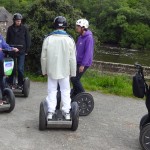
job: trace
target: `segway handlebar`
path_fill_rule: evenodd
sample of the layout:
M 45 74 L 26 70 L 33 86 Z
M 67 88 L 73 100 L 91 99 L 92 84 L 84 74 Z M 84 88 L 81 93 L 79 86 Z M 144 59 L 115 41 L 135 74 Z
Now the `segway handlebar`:
M 20 49 L 23 48 L 23 45 L 9 45 L 12 47 Z
M 139 69 L 143 70 L 143 69 L 142 65 L 141 65 L 137 63 L 136 63 L 133 65 L 137 68 L 135 69 Z
M 143 78 L 144 77 L 143 70 L 143 68 L 141 64 L 135 63 L 134 65 L 137 70 L 138 73 L 142 74 Z
M 14 51 L 11 51 L 6 49 L 2 49 L 3 53 L 7 54 L 14 53 Z

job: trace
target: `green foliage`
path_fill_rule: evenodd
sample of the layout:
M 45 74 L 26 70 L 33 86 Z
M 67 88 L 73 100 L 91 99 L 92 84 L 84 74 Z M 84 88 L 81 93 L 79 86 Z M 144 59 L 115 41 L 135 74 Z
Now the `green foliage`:
M 83 0 L 79 2 L 79 0 L 77 0 L 75 4 L 74 2 L 74 7 L 78 8 L 82 9 L 81 10 L 87 18 L 92 23 L 90 24 L 95 25 L 96 31 L 95 35 L 99 38 L 97 39 L 102 42 L 102 43 L 120 45 L 118 46 L 130 48 L 145 49 L 149 49 L 150 42 L 149 38 L 150 26 L 149 28 L 150 22 L 150 11 L 149 9 L 150 5 L 150 1 L 148 0 L 112 0 L 91 0 L 93 1 L 87 0 Z
M 46 35 L 53 31 L 54 30 L 53 25 L 53 21 L 56 16 L 60 16 L 61 15 L 66 17 L 68 21 L 68 30 L 67 28 L 68 33 L 72 35 L 75 39 L 77 35 L 74 30 L 75 26 L 75 20 L 81 18 L 82 12 L 78 10 L 73 8 L 67 1 L 62 2 L 61 0 L 39 0 L 32 4 L 32 5 L 26 13 L 27 18 L 30 29 L 32 40 L 32 46 L 29 54 L 29 58 L 30 58 L 28 61 L 29 64 L 35 64 L 34 66 L 32 65 L 28 65 L 30 66 L 30 70 L 40 70 L 40 58 L 43 40 L 44 39 L 44 35 Z
M 12 13 L 21 12 L 21 13 L 25 12 L 27 7 L 30 7 L 28 6 L 36 0 L 1 0 L 0 2 L 0 6 L 4 6 L 7 10 L 10 10 L 8 11 Z
M 52 23 L 54 18 L 59 15 L 63 15 L 67 18 L 69 25 L 68 31 L 76 40 L 77 36 L 74 29 L 76 20 L 82 17 L 87 18 L 90 23 L 90 29 L 93 31 L 95 40 L 95 51 L 99 51 L 100 42 L 104 44 L 110 44 L 108 45 L 114 44 L 122 47 L 138 49 L 150 49 L 150 4 L 150 0 L 88 0 L 29 0 L 1 0 L 1 5 L 5 6 L 8 10 L 13 13 L 18 12 L 22 13 L 26 17 L 28 25 L 30 29 L 32 40 L 32 45 L 28 61 L 29 67 L 30 69 L 39 70 L 40 68 L 40 56 L 44 35 L 50 33 L 53 29 Z

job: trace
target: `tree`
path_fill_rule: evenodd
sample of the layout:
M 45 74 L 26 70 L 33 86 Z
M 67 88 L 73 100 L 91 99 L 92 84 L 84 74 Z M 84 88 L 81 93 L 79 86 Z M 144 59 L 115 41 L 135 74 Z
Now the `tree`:
M 75 27 L 75 20 L 81 18 L 82 12 L 78 10 L 73 8 L 68 2 L 69 1 L 64 1 L 64 3 L 63 4 L 61 0 L 39 0 L 35 2 L 37 3 L 33 3 L 31 7 L 27 11 L 25 16 L 26 16 L 30 30 L 32 41 L 32 45 L 29 55 L 28 63 L 30 67 L 30 70 L 40 70 L 40 58 L 44 36 L 48 34 L 54 30 L 53 25 L 53 21 L 56 16 L 61 16 L 59 15 L 65 16 L 68 22 L 68 27 L 67 31 L 75 38 L 77 36 L 74 29 Z M 36 64 L 34 66 L 30 64 Z

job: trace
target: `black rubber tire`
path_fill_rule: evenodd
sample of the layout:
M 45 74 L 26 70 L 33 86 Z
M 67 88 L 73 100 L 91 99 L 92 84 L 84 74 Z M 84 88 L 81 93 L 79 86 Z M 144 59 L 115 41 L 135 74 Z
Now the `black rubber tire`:
M 71 129 L 72 131 L 76 131 L 78 127 L 79 121 L 79 108 L 77 102 L 72 102 L 71 105 L 71 113 L 72 121 L 72 125 Z
M 88 115 L 93 111 L 94 107 L 94 100 L 92 95 L 88 93 L 84 92 L 82 93 L 80 93 L 75 96 L 72 100 L 73 101 L 77 102 L 79 107 L 79 115 L 82 116 L 87 116 Z
M 147 114 L 145 115 L 141 118 L 139 127 L 140 131 L 147 123 L 150 123 L 149 115 Z
M 146 124 L 142 129 L 140 132 L 140 134 L 139 141 L 141 146 L 143 150 L 150 150 L 150 144 L 146 144 L 146 143 L 150 143 L 150 124 Z
M 30 81 L 28 77 L 27 76 L 24 80 L 23 89 L 22 94 L 23 92 L 24 97 L 28 97 L 29 96 L 30 88 Z
M 12 110 L 13 112 L 13 110 L 15 107 L 15 97 L 13 91 L 11 89 L 5 88 L 3 92 L 4 101 L 5 99 L 7 103 L 11 105 L 10 106 L 9 110 L 7 110 L 4 112 L 10 113 Z
M 39 118 L 39 130 L 43 131 L 44 130 L 46 129 L 47 124 L 46 115 L 45 115 L 43 102 L 42 101 L 40 105 Z

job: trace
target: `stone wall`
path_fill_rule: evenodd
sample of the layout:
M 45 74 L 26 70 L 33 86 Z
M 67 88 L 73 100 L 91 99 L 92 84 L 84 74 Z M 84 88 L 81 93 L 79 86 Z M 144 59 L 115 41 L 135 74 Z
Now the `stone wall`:
M 94 69 L 96 69 L 102 72 L 119 73 L 123 73 L 131 75 L 134 75 L 135 74 L 136 70 L 134 65 L 123 64 L 119 63 L 106 62 L 100 61 L 95 61 L 94 59 L 92 67 Z M 143 66 L 144 71 L 144 75 L 146 76 L 150 76 L 150 67 L 147 66 Z
M 0 6 L 0 35 L 1 33 L 4 37 L 5 38 L 6 37 L 6 33 L 9 26 L 12 25 L 13 21 L 13 17 L 12 14 L 9 13 L 5 8 Z
M 7 22 L 0 22 L 0 32 L 3 36 L 4 38 L 6 36 L 7 28 Z

